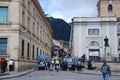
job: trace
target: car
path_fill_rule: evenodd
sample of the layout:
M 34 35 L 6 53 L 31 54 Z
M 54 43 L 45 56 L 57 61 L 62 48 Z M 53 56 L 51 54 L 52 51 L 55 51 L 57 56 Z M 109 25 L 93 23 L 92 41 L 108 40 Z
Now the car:
M 66 64 L 67 69 L 71 70 L 75 70 L 75 63 L 73 59 L 71 58 L 67 58 L 63 61 L 68 64 Z
M 38 70 L 45 70 L 45 62 L 43 61 L 39 61 L 38 64 Z

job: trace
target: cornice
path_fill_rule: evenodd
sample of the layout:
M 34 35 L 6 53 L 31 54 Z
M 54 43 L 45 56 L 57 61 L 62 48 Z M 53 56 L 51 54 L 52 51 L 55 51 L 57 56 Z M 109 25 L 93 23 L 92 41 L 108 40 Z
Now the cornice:
M 50 26 L 49 22 L 47 20 L 41 7 L 38 0 L 32 0 L 34 4 L 38 10 L 41 16 L 47 25 L 49 30 L 50 30 L 50 31 L 53 37 L 53 31 L 51 27 Z

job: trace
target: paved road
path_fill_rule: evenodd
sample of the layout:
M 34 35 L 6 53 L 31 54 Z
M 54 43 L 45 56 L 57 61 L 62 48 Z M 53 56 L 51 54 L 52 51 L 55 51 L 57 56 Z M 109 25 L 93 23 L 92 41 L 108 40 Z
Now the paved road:
M 35 72 L 28 74 L 24 76 L 18 77 L 17 78 L 5 79 L 6 80 L 102 80 L 102 79 L 101 75 L 97 75 L 85 74 L 80 74 L 69 72 L 61 71 L 57 73 L 58 72 L 50 73 L 47 71 L 35 71 Z M 111 75 L 110 80 L 120 80 L 120 76 L 112 76 Z

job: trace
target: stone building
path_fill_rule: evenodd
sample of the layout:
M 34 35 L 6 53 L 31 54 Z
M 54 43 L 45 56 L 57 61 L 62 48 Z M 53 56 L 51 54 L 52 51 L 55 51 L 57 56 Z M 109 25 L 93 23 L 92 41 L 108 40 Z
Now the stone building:
M 103 16 L 101 17 L 109 16 L 113 16 L 120 17 L 120 9 L 119 11 L 120 7 L 120 0 L 99 0 L 97 4 L 97 9 L 98 7 L 97 11 L 98 9 L 98 16 Z
M 72 19 L 73 33 L 73 55 L 76 56 L 81 57 L 84 53 L 86 56 L 87 60 L 92 59 L 96 60 L 97 61 L 103 59 L 103 58 L 109 61 L 111 61 L 118 58 L 119 56 L 118 45 L 119 47 L 118 40 L 119 40 L 118 31 L 120 31 L 120 26 L 119 22 L 120 12 L 119 7 L 120 9 L 120 0 L 99 0 L 97 4 L 98 12 L 98 17 L 75 17 Z M 109 46 L 105 46 L 105 37 L 107 37 Z
M 41 54 L 44 55 L 51 56 L 52 35 L 52 30 L 49 24 L 46 19 L 39 3 L 38 0 L 0 0 L 0 58 L 5 57 L 7 60 L 12 59 L 15 61 L 15 70 L 18 71 L 19 71 L 31 68 L 36 64 L 36 59 L 35 61 L 36 56 L 41 55 Z
M 99 0 L 99 1 L 97 5 L 98 9 L 98 16 L 116 16 L 117 18 L 117 29 L 118 43 L 118 47 L 119 59 L 120 61 L 120 9 L 119 11 L 120 7 L 120 0 Z

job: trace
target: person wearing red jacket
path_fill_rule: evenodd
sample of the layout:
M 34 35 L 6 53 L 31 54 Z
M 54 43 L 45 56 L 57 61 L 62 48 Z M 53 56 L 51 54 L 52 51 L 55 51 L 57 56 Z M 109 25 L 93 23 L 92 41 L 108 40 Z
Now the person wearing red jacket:
M 0 76 L 2 72 L 2 67 L 3 61 L 1 58 L 0 63 Z

